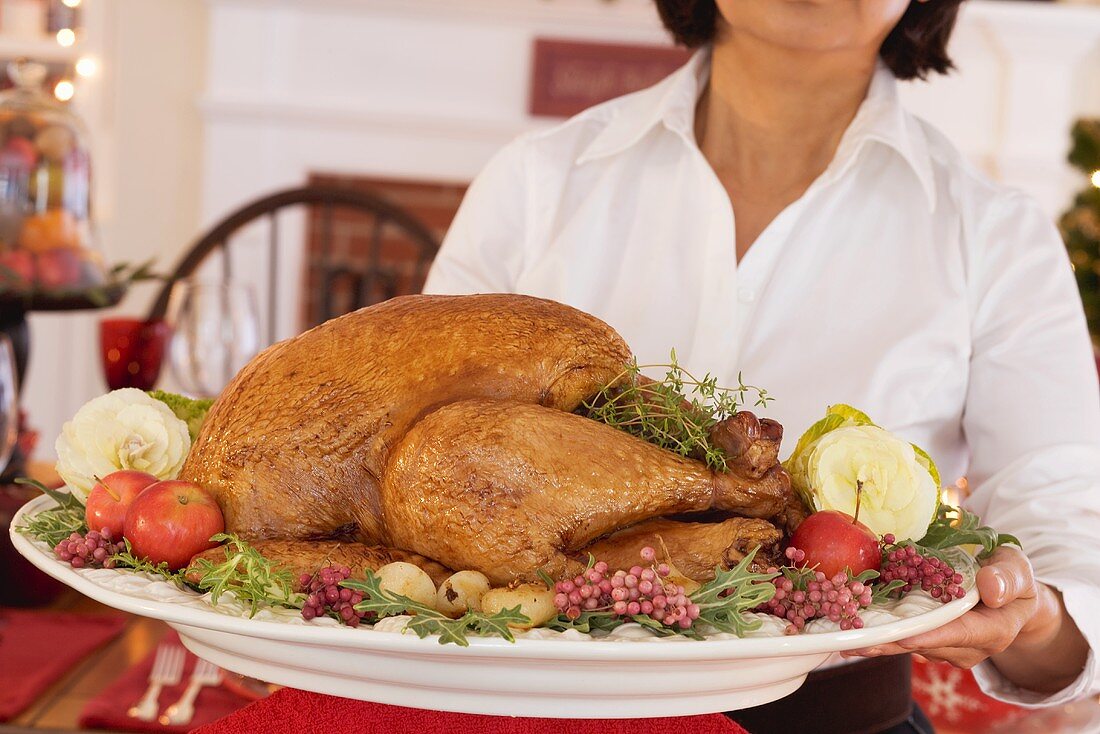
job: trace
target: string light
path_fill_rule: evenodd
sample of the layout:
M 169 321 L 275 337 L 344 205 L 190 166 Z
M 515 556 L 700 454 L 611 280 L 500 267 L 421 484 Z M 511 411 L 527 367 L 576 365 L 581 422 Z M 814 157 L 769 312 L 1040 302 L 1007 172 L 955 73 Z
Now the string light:
M 81 0 L 62 0 L 63 4 L 68 7 L 72 8 L 76 8 L 81 4 Z
M 62 79 L 54 86 L 54 94 L 57 99 L 64 102 L 71 100 L 74 95 L 75 88 L 72 82 L 66 79 Z
M 75 63 L 75 69 L 78 74 L 83 77 L 89 77 L 94 76 L 98 69 L 98 65 L 95 59 L 90 57 L 82 57 Z
M 1091 175 L 1090 180 L 1093 186 L 1100 189 L 1100 170 L 1095 170 Z
M 59 44 L 64 47 L 70 47 L 76 42 L 76 35 L 72 28 L 63 28 L 58 30 L 56 35 L 56 39 Z

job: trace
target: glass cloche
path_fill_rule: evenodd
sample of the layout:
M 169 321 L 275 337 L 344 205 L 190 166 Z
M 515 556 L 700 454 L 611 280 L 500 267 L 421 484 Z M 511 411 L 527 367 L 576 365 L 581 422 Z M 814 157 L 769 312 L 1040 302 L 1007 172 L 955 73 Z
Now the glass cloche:
M 86 128 L 77 116 L 41 89 L 47 72 L 43 65 L 23 60 L 10 63 L 7 70 L 14 87 L 0 94 L 0 302 L 19 297 L 32 308 L 65 307 L 65 303 L 78 303 L 92 291 L 102 289 L 107 279 L 103 260 L 94 243 L 90 213 L 90 161 Z

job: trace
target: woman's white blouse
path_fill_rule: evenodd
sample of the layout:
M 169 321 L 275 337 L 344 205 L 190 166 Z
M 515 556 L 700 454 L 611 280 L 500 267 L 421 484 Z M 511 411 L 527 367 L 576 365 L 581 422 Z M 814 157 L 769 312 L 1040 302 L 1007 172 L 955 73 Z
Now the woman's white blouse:
M 736 262 L 733 212 L 727 195 L 693 139 L 693 111 L 709 70 L 708 53 L 700 51 L 686 67 L 649 89 L 599 105 L 549 130 L 524 135 L 498 153 L 472 184 L 431 271 L 426 293 L 516 292 L 558 300 L 598 316 L 619 331 L 644 363 L 665 363 L 673 347 L 681 364 L 731 385 L 738 377 L 765 387 L 777 398 L 765 412 L 786 426 L 786 450 L 833 403 L 849 403 L 932 454 L 946 481 L 966 474 L 974 491 L 968 505 L 990 525 L 1019 536 L 1040 580 L 1062 590 L 1066 606 L 1096 652 L 1100 643 L 1100 399 L 1094 360 L 1069 260 L 1054 226 L 1029 197 L 991 183 L 969 165 L 939 132 L 901 108 L 890 72 L 880 69 L 827 170 L 761 234 L 740 263 Z M 1052 698 L 1013 688 L 989 663 L 975 671 L 987 692 L 1017 703 L 1050 704 L 1099 691 L 1094 651 L 1081 678 Z

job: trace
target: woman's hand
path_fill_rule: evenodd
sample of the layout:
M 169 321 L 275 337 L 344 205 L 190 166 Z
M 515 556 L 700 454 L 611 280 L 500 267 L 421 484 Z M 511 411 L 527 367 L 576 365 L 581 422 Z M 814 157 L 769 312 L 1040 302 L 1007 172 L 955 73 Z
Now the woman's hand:
M 1039 692 L 1055 692 L 1069 685 L 1082 671 L 1087 657 L 1088 645 L 1065 610 L 1059 594 L 1049 587 L 1036 582 L 1029 560 L 1019 549 L 1001 546 L 985 563 L 977 575 L 977 585 L 982 603 L 958 619 L 939 629 L 893 643 L 850 652 L 844 655 L 870 657 L 912 652 L 934 660 L 943 660 L 963 668 L 970 668 L 990 657 L 1004 676 L 1020 687 Z

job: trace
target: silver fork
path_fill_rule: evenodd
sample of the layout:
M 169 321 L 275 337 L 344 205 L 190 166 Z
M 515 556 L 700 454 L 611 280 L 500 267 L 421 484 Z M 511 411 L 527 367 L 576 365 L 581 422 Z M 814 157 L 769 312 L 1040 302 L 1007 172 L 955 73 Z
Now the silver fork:
M 221 681 L 222 672 L 217 666 L 203 659 L 198 659 L 187 688 L 179 700 L 168 707 L 158 720 L 162 725 L 181 725 L 189 723 L 194 715 L 194 700 L 202 687 L 218 685 Z
M 129 709 L 127 713 L 130 717 L 145 721 L 152 721 L 156 719 L 159 706 L 158 700 L 162 687 L 176 685 L 180 680 L 185 662 L 185 651 L 181 646 L 172 644 L 162 644 L 158 649 L 149 677 L 149 685 L 145 693 L 140 700 Z

